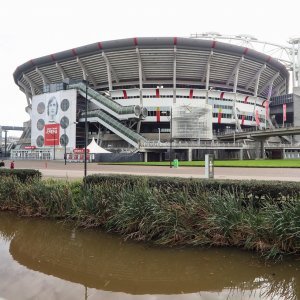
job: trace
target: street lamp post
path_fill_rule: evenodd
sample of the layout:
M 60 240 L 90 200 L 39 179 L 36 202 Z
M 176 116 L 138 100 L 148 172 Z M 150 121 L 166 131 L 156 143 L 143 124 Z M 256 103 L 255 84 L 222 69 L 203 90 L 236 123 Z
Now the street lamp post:
M 66 128 L 64 128 L 64 138 L 65 136 L 64 141 L 64 160 L 66 166 L 67 158 L 66 147 L 67 141 L 66 132 Z
M 87 112 L 88 104 L 87 106 L 88 89 L 88 82 L 86 79 L 85 83 L 86 85 L 86 89 L 85 106 L 85 122 L 84 145 L 84 182 L 86 185 L 87 168 L 87 147 L 88 129 L 87 116 Z
M 55 131 L 54 129 L 53 138 L 54 136 L 53 146 L 54 152 L 53 156 L 53 160 L 55 160 L 55 151 L 56 153 L 55 148 L 56 138 Z
M 172 168 L 172 150 L 173 152 L 172 147 L 172 107 L 171 105 L 170 112 L 170 168 Z

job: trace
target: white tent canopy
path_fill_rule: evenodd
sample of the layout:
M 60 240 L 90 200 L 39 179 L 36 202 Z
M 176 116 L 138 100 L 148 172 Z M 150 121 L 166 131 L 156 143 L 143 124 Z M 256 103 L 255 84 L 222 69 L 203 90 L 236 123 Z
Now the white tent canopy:
M 98 145 L 95 140 L 94 137 L 91 142 L 87 147 L 87 149 L 89 149 L 91 154 L 104 153 L 111 153 L 111 152 L 106 150 Z

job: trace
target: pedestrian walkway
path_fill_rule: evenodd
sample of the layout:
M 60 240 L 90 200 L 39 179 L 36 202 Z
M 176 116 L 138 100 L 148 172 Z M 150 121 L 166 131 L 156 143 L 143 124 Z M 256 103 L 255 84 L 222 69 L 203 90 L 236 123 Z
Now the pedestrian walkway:
M 87 163 L 87 174 L 115 174 L 134 175 L 157 176 L 182 177 L 185 178 L 204 178 L 204 167 L 185 167 L 171 168 L 167 166 L 147 166 L 125 165 L 103 165 L 96 163 Z M 300 168 L 247 168 L 215 167 L 214 170 L 215 174 L 214 178 L 217 179 L 258 180 L 300 181 Z M 79 179 L 84 177 L 84 163 L 67 163 L 65 166 L 64 161 L 35 161 L 21 160 L 19 161 L 15 161 L 15 169 L 36 169 L 40 170 L 44 177 L 49 178 Z M 9 167 L 9 161 L 5 161 L 5 165 Z

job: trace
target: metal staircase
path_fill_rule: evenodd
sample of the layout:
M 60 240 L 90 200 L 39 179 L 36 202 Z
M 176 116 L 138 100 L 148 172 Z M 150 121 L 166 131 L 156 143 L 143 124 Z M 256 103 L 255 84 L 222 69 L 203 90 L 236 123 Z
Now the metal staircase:
M 114 101 L 108 97 L 103 95 L 91 88 L 85 85 L 85 84 L 81 82 L 79 83 L 69 84 L 67 89 L 77 89 L 80 95 L 87 99 L 96 105 L 102 110 L 108 113 L 113 116 L 119 120 L 126 120 L 132 118 L 138 118 L 142 117 L 145 113 L 145 108 L 142 109 L 139 105 L 123 106 Z
M 91 122 L 98 122 L 117 135 L 132 145 L 137 148 L 139 148 L 140 141 L 141 142 L 145 142 L 146 140 L 144 137 L 127 127 L 117 120 L 104 111 L 102 110 L 94 110 L 92 111 L 88 111 L 87 116 L 88 121 Z M 79 121 L 82 122 L 85 120 L 85 112 L 83 112 Z

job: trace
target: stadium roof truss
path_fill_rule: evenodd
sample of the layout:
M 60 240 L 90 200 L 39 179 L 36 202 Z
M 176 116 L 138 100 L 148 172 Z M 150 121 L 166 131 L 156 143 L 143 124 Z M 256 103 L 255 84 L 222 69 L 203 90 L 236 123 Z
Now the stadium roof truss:
M 14 73 L 15 82 L 26 95 L 27 99 L 43 92 L 43 84 L 58 83 L 67 78 L 74 80 L 88 79 L 90 84 L 96 89 L 106 88 L 110 90 L 135 86 L 141 88 L 146 84 L 167 84 L 175 86 L 180 84 L 194 86 L 202 86 L 202 88 L 218 88 L 230 91 L 238 91 L 263 97 L 267 97 L 271 95 L 280 95 L 288 92 L 289 73 L 285 65 L 272 57 L 246 47 L 223 43 L 218 41 L 187 38 L 133 38 L 92 44 L 46 56 L 32 60 L 18 67 Z

